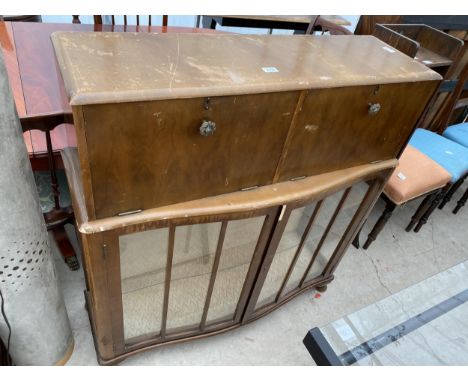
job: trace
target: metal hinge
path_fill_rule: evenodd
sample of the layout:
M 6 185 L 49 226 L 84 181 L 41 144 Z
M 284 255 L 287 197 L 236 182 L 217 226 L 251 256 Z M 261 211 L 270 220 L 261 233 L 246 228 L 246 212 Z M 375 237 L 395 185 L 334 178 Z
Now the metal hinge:
M 255 189 L 259 187 L 258 185 L 255 186 L 243 188 L 242 187 L 241 191 L 247 191 Z
M 290 181 L 295 181 L 300 180 L 306 178 L 306 176 L 298 176 L 300 177 L 295 177 L 290 179 Z
M 118 213 L 118 216 L 125 216 L 138 213 L 142 212 L 142 209 L 136 209 L 138 210 L 134 210 L 125 212 Z

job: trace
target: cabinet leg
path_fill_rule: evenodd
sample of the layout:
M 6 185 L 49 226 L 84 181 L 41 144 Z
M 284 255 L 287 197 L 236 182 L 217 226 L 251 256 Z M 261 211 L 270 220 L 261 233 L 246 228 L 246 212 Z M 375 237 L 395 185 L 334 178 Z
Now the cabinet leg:
M 462 197 L 457 203 L 457 205 L 453 211 L 453 214 L 457 214 L 460 209 L 465 205 L 468 199 L 468 189 L 467 189 Z
M 329 285 L 319 285 L 321 286 L 316 286 L 315 288 L 318 292 L 323 293 L 327 290 L 327 286 Z
M 363 249 L 367 249 L 373 241 L 375 241 L 379 234 L 382 230 L 391 216 L 396 207 L 394 203 L 389 200 L 388 200 L 385 208 L 382 214 L 374 226 L 372 230 L 369 234 L 367 239 L 363 247 Z

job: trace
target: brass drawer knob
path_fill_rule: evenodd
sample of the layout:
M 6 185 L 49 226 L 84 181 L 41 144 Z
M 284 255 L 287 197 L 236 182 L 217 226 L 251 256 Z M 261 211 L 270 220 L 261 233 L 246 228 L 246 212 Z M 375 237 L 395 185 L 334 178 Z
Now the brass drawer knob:
M 368 112 L 370 115 L 374 115 L 378 113 L 380 111 L 381 107 L 382 106 L 378 103 L 370 103 Z
M 213 135 L 216 129 L 216 124 L 212 121 L 208 121 L 204 120 L 201 125 L 199 130 L 201 135 L 204 136 L 208 136 Z

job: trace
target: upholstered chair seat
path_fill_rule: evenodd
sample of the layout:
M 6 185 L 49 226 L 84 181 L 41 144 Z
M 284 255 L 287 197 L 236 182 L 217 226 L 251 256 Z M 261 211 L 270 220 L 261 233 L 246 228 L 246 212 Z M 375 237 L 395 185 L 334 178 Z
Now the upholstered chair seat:
M 462 145 L 428 130 L 418 128 L 415 131 L 409 142 L 409 144 L 429 157 L 436 162 L 451 174 L 451 181 L 454 183 L 465 176 L 468 172 L 468 148 L 463 146 Z
M 407 145 L 399 160 L 399 164 L 389 179 L 385 187 L 384 191 L 388 198 L 392 200 L 395 204 L 399 205 L 435 190 L 439 189 L 446 185 L 452 178 L 451 174 L 429 157 L 410 145 Z
M 444 131 L 443 136 L 466 147 L 468 147 L 468 123 L 461 123 L 454 125 L 450 126 Z

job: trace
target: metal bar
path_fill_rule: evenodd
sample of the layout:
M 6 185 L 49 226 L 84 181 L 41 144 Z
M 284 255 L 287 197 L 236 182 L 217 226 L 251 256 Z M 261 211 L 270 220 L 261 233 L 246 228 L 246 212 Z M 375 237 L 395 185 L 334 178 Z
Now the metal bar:
M 161 331 L 161 338 L 164 338 L 166 334 L 166 328 L 168 308 L 169 294 L 171 278 L 172 265 L 174 248 L 175 232 L 175 228 L 174 224 L 169 226 L 168 248 L 166 268 L 165 283 L 164 295 L 162 316 Z
M 317 366 L 343 366 L 340 360 L 326 339 L 323 335 L 320 329 L 316 327 L 310 330 L 307 334 L 303 340 L 303 343 L 315 362 Z
M 456 295 L 449 298 L 440 303 L 386 331 L 342 354 L 339 357 L 344 365 L 351 365 L 375 352 L 396 341 L 434 320 L 463 304 L 468 302 L 468 289 L 465 290 Z
M 312 214 L 306 227 L 298 247 L 285 277 L 275 299 L 275 302 L 279 302 L 278 301 L 290 277 L 304 246 L 307 239 L 309 235 L 315 219 L 319 212 L 323 201 L 321 200 L 316 203 L 316 206 Z
M 214 262 L 212 268 L 211 275 L 210 279 L 207 293 L 203 312 L 200 324 L 200 330 L 203 330 L 205 327 L 207 315 L 216 278 L 220 260 L 223 245 L 226 231 L 228 222 L 223 220 L 222 224 L 217 245 Z
M 149 15 L 149 18 L 148 25 L 151 26 L 151 15 Z
M 124 25 L 127 26 L 127 15 L 124 15 Z
M 331 229 L 341 209 L 349 194 L 352 187 L 348 187 L 345 191 L 338 204 L 320 240 L 309 264 L 299 284 L 299 287 L 302 287 L 311 268 L 315 260 L 319 253 L 321 248 L 327 237 L 329 232 Z
M 139 20 L 139 15 L 136 15 L 136 23 L 138 27 L 140 25 Z

